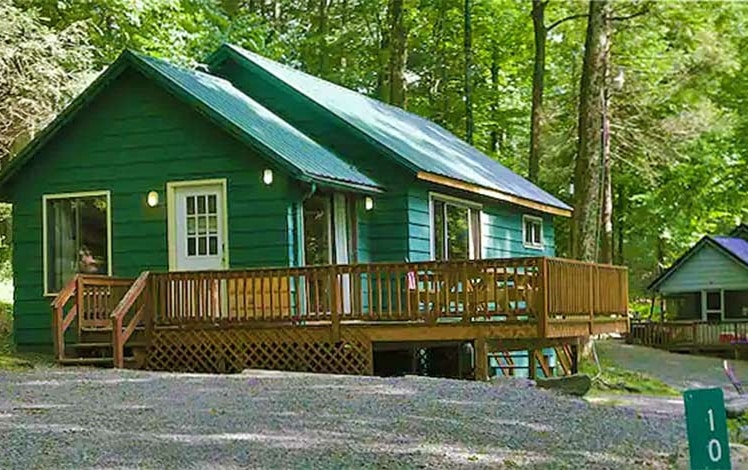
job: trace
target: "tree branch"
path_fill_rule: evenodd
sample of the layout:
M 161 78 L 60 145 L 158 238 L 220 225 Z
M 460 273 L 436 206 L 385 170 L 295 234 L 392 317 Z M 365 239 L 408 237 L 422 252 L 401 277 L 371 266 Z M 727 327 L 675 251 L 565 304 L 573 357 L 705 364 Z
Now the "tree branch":
M 546 28 L 546 32 L 550 31 L 554 28 L 565 22 L 576 19 L 584 18 L 588 18 L 588 14 L 575 14 L 577 15 L 572 15 L 561 19 L 551 24 Z
M 632 14 L 618 17 L 612 17 L 608 18 L 610 22 L 611 21 L 625 21 L 649 13 L 649 9 L 650 8 L 646 7 L 641 10 Z

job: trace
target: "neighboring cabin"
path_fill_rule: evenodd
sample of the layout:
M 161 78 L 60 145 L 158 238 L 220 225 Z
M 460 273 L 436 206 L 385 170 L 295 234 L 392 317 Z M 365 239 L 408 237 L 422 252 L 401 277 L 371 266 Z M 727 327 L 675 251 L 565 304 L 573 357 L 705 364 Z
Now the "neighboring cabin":
M 668 317 L 673 320 L 698 320 L 712 322 L 732 320 L 748 319 L 748 226 L 740 225 L 727 236 L 705 236 L 686 252 L 650 284 L 649 289 L 660 295 L 664 298 Z
M 51 345 L 49 301 L 78 272 L 134 277 L 142 271 L 194 270 L 390 261 L 413 261 L 555 255 L 553 216 L 570 216 L 570 207 L 430 121 L 226 44 L 209 58 L 210 74 L 177 67 L 160 60 L 125 52 L 0 174 L 0 197 L 13 205 L 13 259 L 15 294 L 15 340 L 22 349 L 47 349 Z

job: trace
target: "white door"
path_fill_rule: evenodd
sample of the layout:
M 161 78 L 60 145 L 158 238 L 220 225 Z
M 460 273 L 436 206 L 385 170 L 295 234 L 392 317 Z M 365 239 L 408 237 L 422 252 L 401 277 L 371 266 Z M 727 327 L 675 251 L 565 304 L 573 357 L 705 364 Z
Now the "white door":
M 222 184 L 213 185 L 176 187 L 174 196 L 175 236 L 172 241 L 175 245 L 175 258 L 176 264 L 173 268 L 180 271 L 191 270 L 216 270 L 225 268 L 225 233 L 224 194 Z

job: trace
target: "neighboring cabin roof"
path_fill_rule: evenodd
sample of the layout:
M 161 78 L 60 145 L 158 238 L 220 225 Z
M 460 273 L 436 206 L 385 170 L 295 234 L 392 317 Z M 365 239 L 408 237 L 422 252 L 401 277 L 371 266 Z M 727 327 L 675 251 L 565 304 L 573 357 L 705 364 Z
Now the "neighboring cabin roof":
M 748 269 L 748 241 L 741 238 L 734 237 L 714 236 L 704 236 L 685 253 L 680 257 L 666 270 L 648 285 L 648 290 L 656 290 L 690 258 L 705 246 L 711 246 L 724 253 L 734 260 Z
M 293 127 L 233 86 L 230 82 L 209 74 L 176 66 L 162 60 L 126 51 L 103 74 L 33 141 L 22 150 L 0 176 L 0 186 L 4 185 L 8 180 L 55 132 L 78 112 L 90 98 L 129 66 L 134 68 L 166 88 L 179 98 L 196 108 L 212 121 L 249 146 L 254 148 L 299 179 L 323 184 L 376 192 L 381 188 L 377 183 Z
M 215 63 L 225 54 L 256 65 L 388 149 L 399 162 L 426 180 L 469 190 L 559 215 L 570 215 L 572 208 L 568 205 L 524 178 L 518 175 L 433 122 L 348 89 L 307 74 L 232 45 L 224 44 L 208 61 Z M 530 201 L 537 204 L 522 204 Z

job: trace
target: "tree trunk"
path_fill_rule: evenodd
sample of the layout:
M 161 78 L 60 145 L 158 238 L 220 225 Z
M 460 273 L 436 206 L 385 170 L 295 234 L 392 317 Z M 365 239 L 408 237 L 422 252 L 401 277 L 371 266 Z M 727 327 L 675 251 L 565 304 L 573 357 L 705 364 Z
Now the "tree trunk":
M 491 103 L 490 107 L 491 113 L 491 118 L 494 122 L 490 134 L 490 147 L 491 152 L 496 153 L 500 150 L 499 141 L 499 135 L 500 129 L 497 121 L 498 117 L 499 88 L 498 77 L 499 68 L 497 54 L 494 52 L 490 69 L 491 81 L 493 94 L 491 98 Z M 498 45 L 494 43 L 494 51 Z
M 615 206 L 614 212 L 615 218 L 614 231 L 616 235 L 616 252 L 614 258 L 615 265 L 625 265 L 624 248 L 625 220 L 627 208 L 626 191 L 624 185 L 620 183 L 616 185 Z
M 403 0 L 390 0 L 388 7 L 389 31 L 389 40 L 388 83 L 389 87 L 388 98 L 389 103 L 402 108 L 405 108 L 405 80 L 404 76 L 407 59 L 407 33 L 404 23 L 404 17 Z
M 464 57 L 465 66 L 464 73 L 464 92 L 466 120 L 465 122 L 466 128 L 465 134 L 467 143 L 473 144 L 474 123 L 473 118 L 472 91 L 472 37 L 471 14 L 471 0 L 464 0 Z
M 599 218 L 600 197 L 598 188 L 600 180 L 600 161 L 599 154 L 602 144 L 601 140 L 605 53 L 607 49 L 607 36 L 605 32 L 608 13 L 608 0 L 589 1 L 589 12 L 583 66 L 580 87 L 577 150 L 574 173 L 574 211 L 572 219 L 572 255 L 576 258 L 589 261 L 595 260 L 597 242 L 596 235 Z
M 318 68 L 316 75 L 323 77 L 327 76 L 328 51 L 327 48 L 327 20 L 328 0 L 318 0 L 317 11 L 317 29 L 316 34 L 317 38 L 318 56 L 318 60 L 317 64 Z
M 535 48 L 532 95 L 531 122 L 530 147 L 528 166 L 528 176 L 530 181 L 537 182 L 539 173 L 541 152 L 540 147 L 540 140 L 542 123 L 545 63 L 546 55 L 546 42 L 547 30 L 545 25 L 544 14 L 546 4 L 544 0 L 533 0 L 532 9 Z
M 603 93 L 602 132 L 602 153 L 601 158 L 602 172 L 601 244 L 599 261 L 608 264 L 612 264 L 613 258 L 613 209 L 612 176 L 611 142 L 610 125 L 610 106 L 611 96 L 609 75 L 610 67 L 610 22 L 606 20 L 604 24 L 605 45 L 603 67 Z

